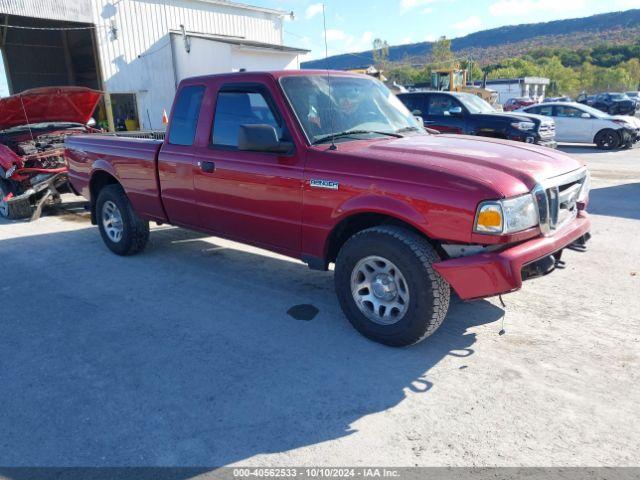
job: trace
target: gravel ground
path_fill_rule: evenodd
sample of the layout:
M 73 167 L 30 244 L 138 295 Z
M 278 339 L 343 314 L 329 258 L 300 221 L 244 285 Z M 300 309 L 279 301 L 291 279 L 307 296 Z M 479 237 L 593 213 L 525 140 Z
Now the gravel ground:
M 368 341 L 353 331 L 338 308 L 330 273 L 309 271 L 304 265 L 270 253 L 175 228 L 155 227 L 149 247 L 141 256 L 120 259 L 107 251 L 76 197 L 67 198 L 62 208 L 34 223 L 0 222 L 2 269 L 0 324 L 0 466 L 50 466 L 355 465 L 422 466 L 631 466 L 640 460 L 640 217 L 640 149 L 605 154 L 583 147 L 565 150 L 586 159 L 593 173 L 593 238 L 586 253 L 566 252 L 566 268 L 527 283 L 521 291 L 505 296 L 506 311 L 497 300 L 453 303 L 444 326 L 430 339 L 412 348 L 392 349 Z M 298 320 L 287 314 L 292 305 L 313 305 L 320 311 L 312 320 Z M 499 335 L 503 316 L 507 334 Z

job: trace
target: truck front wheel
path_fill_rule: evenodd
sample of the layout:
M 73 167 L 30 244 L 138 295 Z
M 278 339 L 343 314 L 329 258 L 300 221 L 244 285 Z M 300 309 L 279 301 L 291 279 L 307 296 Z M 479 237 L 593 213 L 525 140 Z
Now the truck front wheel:
M 99 193 L 96 204 L 96 218 L 103 241 L 111 251 L 119 255 L 132 255 L 144 249 L 149 238 L 149 227 L 148 222 L 142 221 L 134 211 L 124 191 L 120 185 L 106 185 Z
M 403 228 L 394 226 L 380 226 L 364 230 L 354 235 L 343 245 L 336 260 L 335 275 L 336 292 L 343 311 L 352 325 L 363 335 L 377 342 L 392 346 L 405 346 L 417 343 L 435 332 L 446 316 L 450 297 L 450 287 L 433 268 L 432 264 L 440 260 L 438 254 L 422 236 Z

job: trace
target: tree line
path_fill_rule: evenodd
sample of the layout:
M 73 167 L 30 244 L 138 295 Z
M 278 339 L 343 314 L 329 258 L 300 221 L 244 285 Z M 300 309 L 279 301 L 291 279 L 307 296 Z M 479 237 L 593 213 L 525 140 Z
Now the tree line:
M 594 93 L 602 91 L 621 91 L 640 90 L 640 39 L 628 44 L 603 44 L 590 48 L 571 49 L 566 47 L 533 49 L 520 57 L 506 59 L 497 63 L 484 65 L 466 58 L 456 58 L 455 53 L 451 51 L 451 40 L 442 36 L 433 46 L 426 65 L 420 66 L 413 65 L 407 57 L 401 62 L 392 63 L 388 61 L 388 47 L 385 41 L 378 39 L 374 43 L 374 56 L 377 68 L 384 70 L 386 78 L 404 85 L 413 85 L 430 81 L 432 70 L 457 66 L 468 69 L 469 78 L 473 80 L 482 80 L 486 73 L 488 79 L 507 78 L 517 78 L 527 76 L 537 76 L 548 77 L 551 83 L 547 92 L 548 96 L 563 95 L 575 96 L 581 92 Z

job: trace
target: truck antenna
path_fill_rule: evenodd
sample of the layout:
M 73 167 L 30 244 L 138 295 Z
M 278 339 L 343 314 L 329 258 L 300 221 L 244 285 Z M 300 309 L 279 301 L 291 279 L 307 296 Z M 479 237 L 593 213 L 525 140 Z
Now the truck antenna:
M 328 62 L 328 54 L 327 31 L 326 24 L 325 5 L 326 4 L 322 3 L 323 23 L 324 32 L 325 54 L 325 64 L 327 76 L 328 91 L 329 103 L 330 127 L 331 131 L 331 144 L 328 150 L 336 150 L 337 148 L 335 141 L 334 117 L 333 110 L 333 100 L 331 94 L 332 93 L 330 72 Z
M 27 114 L 22 95 L 20 92 L 19 96 L 21 105 L 25 119 L 27 123 L 27 125 L 31 139 L 32 143 L 34 141 L 34 137 L 30 122 Z

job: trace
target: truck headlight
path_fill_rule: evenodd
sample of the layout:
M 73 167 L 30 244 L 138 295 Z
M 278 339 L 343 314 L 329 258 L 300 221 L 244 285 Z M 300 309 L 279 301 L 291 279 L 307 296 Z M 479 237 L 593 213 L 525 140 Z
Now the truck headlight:
M 534 129 L 535 127 L 535 123 L 531 122 L 513 122 L 515 123 L 511 123 L 511 126 L 519 130 L 524 131 L 529 131 Z
M 478 233 L 493 234 L 508 234 L 528 229 L 539 224 L 538 210 L 533 196 L 531 193 L 508 199 L 482 202 L 478 207 L 475 220 L 474 231 Z

